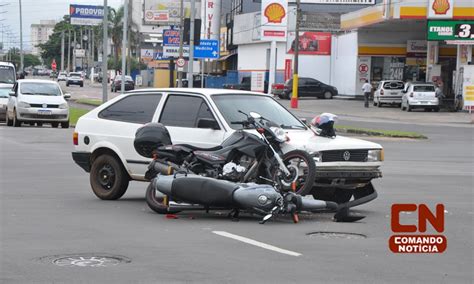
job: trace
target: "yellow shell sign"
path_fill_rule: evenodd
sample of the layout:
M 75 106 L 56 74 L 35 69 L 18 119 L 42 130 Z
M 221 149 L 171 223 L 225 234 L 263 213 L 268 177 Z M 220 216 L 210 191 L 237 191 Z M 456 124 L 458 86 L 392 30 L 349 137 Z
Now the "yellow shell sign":
M 450 4 L 448 0 L 434 0 L 432 7 L 432 8 L 436 15 L 445 15 L 450 8 Z
M 269 5 L 265 8 L 264 14 L 266 18 L 267 18 L 269 23 L 282 23 L 282 21 L 286 15 L 285 9 L 281 4 L 277 3 L 273 3 Z

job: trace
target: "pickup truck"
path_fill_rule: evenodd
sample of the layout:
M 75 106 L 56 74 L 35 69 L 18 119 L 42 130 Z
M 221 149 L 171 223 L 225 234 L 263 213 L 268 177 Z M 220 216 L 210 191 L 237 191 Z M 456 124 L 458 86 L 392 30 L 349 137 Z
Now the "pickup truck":
M 90 182 L 93 192 L 101 199 L 118 199 L 126 192 L 130 180 L 145 181 L 145 173 L 150 160 L 142 157 L 134 150 L 133 143 L 137 129 L 149 122 L 159 122 L 166 126 L 170 133 L 173 144 L 189 144 L 199 147 L 207 148 L 219 145 L 241 126 L 230 123 L 244 119 L 240 111 L 247 113 L 254 111 L 281 126 L 290 139 L 281 150 L 285 153 L 294 149 L 306 150 L 312 156 L 316 165 L 317 173 L 312 192 L 316 198 L 345 203 L 353 196 L 357 199 L 362 198 L 367 201 L 376 197 L 376 193 L 371 184 L 372 179 L 381 177 L 380 167 L 383 160 L 383 149 L 381 145 L 363 140 L 340 136 L 332 137 L 319 136 L 304 123 L 280 104 L 271 96 L 259 93 L 233 90 L 211 89 L 186 89 L 146 89 L 136 90 L 119 96 L 96 108 L 80 118 L 76 126 L 73 139 L 75 149 L 72 155 L 74 161 L 90 175 Z

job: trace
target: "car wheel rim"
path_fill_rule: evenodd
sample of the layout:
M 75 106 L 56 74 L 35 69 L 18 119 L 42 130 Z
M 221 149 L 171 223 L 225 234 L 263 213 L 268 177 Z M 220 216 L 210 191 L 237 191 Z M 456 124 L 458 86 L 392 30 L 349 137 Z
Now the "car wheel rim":
M 98 179 L 98 180 L 102 187 L 107 190 L 110 190 L 113 186 L 115 182 L 115 176 L 116 178 L 115 172 L 113 168 L 110 164 L 106 164 L 99 170 Z
M 330 99 L 331 97 L 331 93 L 330 92 L 326 92 L 324 95 L 325 99 Z

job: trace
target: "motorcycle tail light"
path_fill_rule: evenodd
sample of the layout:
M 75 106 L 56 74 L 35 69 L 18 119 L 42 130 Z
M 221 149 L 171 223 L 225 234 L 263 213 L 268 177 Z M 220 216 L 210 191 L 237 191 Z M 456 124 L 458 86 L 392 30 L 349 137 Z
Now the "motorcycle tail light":
M 73 135 L 73 143 L 74 145 L 78 145 L 78 140 L 79 136 L 77 132 L 74 132 Z
M 265 132 L 264 128 L 257 128 L 257 132 L 261 134 L 263 134 Z

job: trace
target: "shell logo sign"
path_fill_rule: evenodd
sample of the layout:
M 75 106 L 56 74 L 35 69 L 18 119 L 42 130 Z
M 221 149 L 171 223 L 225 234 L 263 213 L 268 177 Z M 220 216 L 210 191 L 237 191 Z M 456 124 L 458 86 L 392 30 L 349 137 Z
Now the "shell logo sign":
M 450 8 L 450 4 L 448 0 L 434 0 L 433 5 L 432 3 L 432 8 L 436 15 L 446 15 L 446 14 Z
M 272 3 L 265 8 L 264 15 L 267 19 L 269 24 L 270 23 L 276 23 L 280 24 L 285 17 L 286 13 L 285 9 L 281 4 L 277 3 Z

